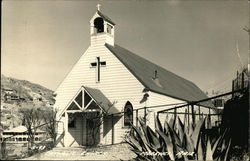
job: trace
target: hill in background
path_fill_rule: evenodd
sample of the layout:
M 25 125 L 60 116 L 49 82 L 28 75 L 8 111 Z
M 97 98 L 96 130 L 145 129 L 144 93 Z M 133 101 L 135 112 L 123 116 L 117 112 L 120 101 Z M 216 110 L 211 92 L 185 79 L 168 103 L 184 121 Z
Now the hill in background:
M 1 75 L 1 124 L 3 125 L 4 129 L 10 129 L 14 127 L 18 126 L 22 124 L 22 117 L 19 112 L 18 113 L 19 108 L 23 108 L 24 105 L 33 105 L 37 107 L 46 108 L 47 108 L 51 107 L 54 103 L 55 102 L 53 98 L 53 91 L 42 86 L 38 84 L 32 83 L 26 80 L 21 80 Z

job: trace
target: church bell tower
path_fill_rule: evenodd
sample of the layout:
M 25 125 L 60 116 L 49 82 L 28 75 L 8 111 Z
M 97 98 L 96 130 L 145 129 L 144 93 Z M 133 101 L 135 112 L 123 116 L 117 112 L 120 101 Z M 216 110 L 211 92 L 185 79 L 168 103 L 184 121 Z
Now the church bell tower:
M 97 5 L 97 10 L 94 16 L 91 18 L 90 23 L 90 29 L 91 45 L 104 44 L 106 43 L 110 45 L 114 46 L 114 37 L 115 23 L 108 17 L 102 13 L 101 14 L 100 8 L 100 4 Z

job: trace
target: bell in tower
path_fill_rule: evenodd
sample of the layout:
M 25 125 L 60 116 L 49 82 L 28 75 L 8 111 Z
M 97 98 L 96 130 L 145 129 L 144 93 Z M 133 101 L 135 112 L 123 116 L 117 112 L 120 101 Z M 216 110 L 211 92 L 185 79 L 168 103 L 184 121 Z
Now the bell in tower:
M 103 18 L 99 17 L 95 19 L 94 22 L 94 26 L 97 34 L 98 33 L 104 32 L 104 23 Z
M 98 41 L 99 42 L 104 40 L 103 44 L 104 43 L 107 43 L 111 45 L 114 45 L 114 28 L 115 24 L 110 18 L 103 14 L 100 10 L 100 6 L 98 3 L 97 8 L 97 10 L 95 14 L 90 21 L 90 30 L 91 40 L 91 44 L 93 44 Z

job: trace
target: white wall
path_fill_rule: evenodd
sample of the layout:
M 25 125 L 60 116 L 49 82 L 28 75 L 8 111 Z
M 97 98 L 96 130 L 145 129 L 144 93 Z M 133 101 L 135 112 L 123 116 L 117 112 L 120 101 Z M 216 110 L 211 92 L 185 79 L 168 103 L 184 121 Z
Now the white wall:
M 116 102 L 115 106 L 119 111 L 123 111 L 123 109 L 127 101 L 130 101 L 135 109 L 146 106 L 138 102 L 142 99 L 143 95 L 142 90 L 143 92 L 144 87 L 128 70 L 104 45 L 105 39 L 105 35 L 101 36 L 92 44 L 82 56 L 64 80 L 60 85 L 56 91 L 57 95 L 56 100 L 54 107 L 60 109 L 59 114 L 64 109 L 80 88 L 82 85 L 94 88 L 100 89 L 108 99 L 112 102 Z M 95 75 L 96 76 L 95 68 L 90 68 L 90 63 L 96 61 L 96 57 L 100 57 L 100 61 L 106 61 L 106 67 L 101 67 L 101 79 L 99 83 L 96 83 Z M 122 128 L 123 124 L 123 118 L 121 118 L 115 126 L 115 143 L 120 142 L 123 138 L 124 131 L 127 129 Z M 66 131 L 66 138 L 68 134 Z

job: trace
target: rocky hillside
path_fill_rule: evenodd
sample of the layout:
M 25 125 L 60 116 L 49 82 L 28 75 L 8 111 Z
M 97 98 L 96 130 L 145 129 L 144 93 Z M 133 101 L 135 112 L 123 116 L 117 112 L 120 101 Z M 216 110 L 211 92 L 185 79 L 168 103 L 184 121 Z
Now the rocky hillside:
M 30 104 L 34 105 L 38 107 L 45 108 L 51 107 L 54 103 L 53 95 L 53 91 L 42 86 L 41 85 L 32 83 L 26 80 L 20 80 L 2 75 L 1 76 L 1 124 L 3 125 L 4 129 L 10 129 L 17 126 L 21 125 L 22 121 L 22 117 L 18 111 L 20 107 L 21 108 L 25 105 Z

